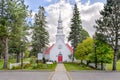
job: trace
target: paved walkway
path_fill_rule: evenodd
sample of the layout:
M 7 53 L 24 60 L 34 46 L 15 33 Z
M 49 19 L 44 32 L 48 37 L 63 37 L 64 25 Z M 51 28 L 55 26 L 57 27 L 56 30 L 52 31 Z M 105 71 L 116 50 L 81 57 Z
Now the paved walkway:
M 68 76 L 67 75 L 66 68 L 65 70 L 64 64 L 60 63 L 61 64 L 57 64 L 57 66 L 55 70 L 55 72 L 51 80 L 69 80 Z

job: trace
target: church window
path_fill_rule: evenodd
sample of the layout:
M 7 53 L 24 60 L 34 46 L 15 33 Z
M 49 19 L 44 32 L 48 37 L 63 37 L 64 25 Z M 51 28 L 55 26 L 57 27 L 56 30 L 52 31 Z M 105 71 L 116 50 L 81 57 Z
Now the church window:
M 58 49 L 61 49 L 62 47 L 62 45 L 60 45 L 59 44 Z

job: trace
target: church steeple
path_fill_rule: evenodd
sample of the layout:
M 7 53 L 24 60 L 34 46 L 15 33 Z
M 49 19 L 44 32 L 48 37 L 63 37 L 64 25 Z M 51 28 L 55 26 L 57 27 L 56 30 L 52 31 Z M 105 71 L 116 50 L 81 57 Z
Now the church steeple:
M 61 8 L 59 11 L 59 18 L 58 23 L 62 23 L 61 16 Z
M 57 29 L 56 41 L 60 39 L 64 41 L 65 34 L 64 36 L 63 32 L 62 22 L 61 13 L 61 8 L 59 8 L 59 16 Z

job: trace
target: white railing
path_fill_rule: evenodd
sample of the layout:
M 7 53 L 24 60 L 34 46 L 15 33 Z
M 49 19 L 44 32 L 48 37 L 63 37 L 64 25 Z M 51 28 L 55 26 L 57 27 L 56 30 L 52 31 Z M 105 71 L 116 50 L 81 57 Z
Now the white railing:
M 10 63 L 10 69 L 12 69 L 14 67 L 20 66 L 22 64 L 20 63 Z M 30 62 L 23 62 L 23 64 L 30 64 Z

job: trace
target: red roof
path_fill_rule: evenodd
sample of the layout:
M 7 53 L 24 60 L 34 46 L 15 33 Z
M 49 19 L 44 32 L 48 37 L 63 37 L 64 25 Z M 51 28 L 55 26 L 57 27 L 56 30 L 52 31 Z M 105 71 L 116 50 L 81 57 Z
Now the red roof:
M 54 45 L 54 44 L 48 48 L 45 52 L 45 54 L 49 54 L 50 52 L 50 51 Z M 66 44 L 66 45 L 70 51 L 72 54 L 73 52 L 73 48 L 68 44 Z
M 49 54 L 50 52 L 50 51 L 54 45 L 54 44 L 48 48 L 45 52 L 45 54 Z
M 73 52 L 73 48 L 68 44 L 66 44 L 66 45 L 70 51 L 72 54 Z

